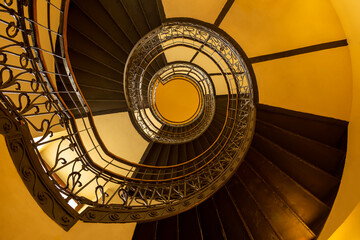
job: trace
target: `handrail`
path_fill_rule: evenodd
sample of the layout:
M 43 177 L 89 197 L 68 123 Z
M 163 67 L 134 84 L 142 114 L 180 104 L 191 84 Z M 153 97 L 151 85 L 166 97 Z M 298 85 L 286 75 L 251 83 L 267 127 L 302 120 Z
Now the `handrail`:
M 197 156 L 182 163 L 169 166 L 152 166 L 130 162 L 111 153 L 102 141 L 96 128 L 91 110 L 75 78 L 68 53 L 67 30 L 67 22 L 70 0 L 62 0 L 59 6 L 47 0 L 16 1 L 9 0 L 0 5 L 0 24 L 4 24 L 7 28 L 0 30 L 0 44 L 0 133 L 5 136 L 12 157 L 20 175 L 37 202 L 51 218 L 67 230 L 79 219 L 88 222 L 124 222 L 154 220 L 183 211 L 201 202 L 219 189 L 238 167 L 248 147 L 253 133 L 255 121 L 252 84 L 248 70 L 250 67 L 242 59 L 242 51 L 238 51 L 223 37 L 213 29 L 207 29 L 201 25 L 187 22 L 174 22 L 165 24 L 150 33 L 162 34 L 165 40 L 143 52 L 142 48 L 147 40 L 141 40 L 134 48 L 126 64 L 128 70 L 146 65 L 144 69 L 149 66 L 149 62 L 143 61 L 142 56 L 156 56 L 176 46 L 169 44 L 169 39 L 175 40 L 168 33 L 173 31 L 178 38 L 182 34 L 182 44 L 187 47 L 196 49 L 200 54 L 219 58 L 218 63 L 213 59 L 224 77 L 228 88 L 227 107 L 224 123 L 216 139 L 207 149 Z M 182 134 L 193 134 L 200 129 L 196 126 L 206 126 L 213 116 L 208 117 L 214 107 L 205 100 L 204 111 L 190 125 L 191 129 L 173 135 L 178 137 Z M 207 82 L 199 84 L 202 94 L 213 94 L 211 79 Z M 41 3 L 46 5 L 46 23 L 42 23 L 39 17 L 42 13 L 37 10 Z M 137 80 L 128 75 L 124 79 L 127 91 L 131 91 L 129 81 Z M 72 201 L 84 207 L 80 210 L 69 205 Z M 194 42 L 198 40 L 204 44 L 199 48 L 195 48 Z M 51 198 L 52 207 L 42 204 Z M 145 99 L 140 90 L 140 94 L 128 95 Z M 134 64 L 134 57 L 140 57 L 139 65 Z M 58 23 L 54 28 L 52 18 L 58 18 Z M 49 47 L 42 44 L 43 39 L 50 43 Z M 24 170 L 24 164 L 31 166 L 30 170 Z M 150 49 L 157 49 L 155 55 Z M 46 189 L 44 195 L 39 189 Z M 50 16 L 50 12 L 59 14 Z M 81 118 L 75 119 L 76 113 Z M 161 45 L 161 51 L 156 47 Z M 54 64 L 55 72 L 51 69 Z M 60 215 L 53 213 L 59 211 Z M 166 130 L 159 133 L 164 134 Z

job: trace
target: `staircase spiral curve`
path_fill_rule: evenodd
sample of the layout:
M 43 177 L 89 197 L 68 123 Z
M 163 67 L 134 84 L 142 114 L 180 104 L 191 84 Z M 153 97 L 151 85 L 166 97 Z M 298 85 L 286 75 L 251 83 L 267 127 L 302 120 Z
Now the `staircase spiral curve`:
M 230 36 L 215 25 L 188 18 L 164 19 L 161 1 L 148 1 L 64 0 L 58 5 L 44 0 L 47 11 L 44 22 L 37 10 L 42 1 L 6 1 L 0 5 L 2 23 L 6 26 L 0 34 L 6 44 L 1 44 L 0 114 L 1 134 L 5 135 L 9 150 L 20 175 L 28 189 L 47 215 L 67 231 L 78 221 L 104 223 L 140 222 L 137 226 L 133 239 L 314 239 L 319 233 L 330 211 L 341 177 L 346 145 L 346 123 L 258 104 L 255 76 L 246 54 Z M 149 144 L 141 158 L 134 162 L 111 152 L 102 139 L 94 117 L 114 113 L 126 113 L 137 133 Z M 195 110 L 187 118 L 180 120 L 169 119 L 160 107 L 159 93 L 161 88 L 177 81 L 187 84 L 196 92 L 198 101 Z

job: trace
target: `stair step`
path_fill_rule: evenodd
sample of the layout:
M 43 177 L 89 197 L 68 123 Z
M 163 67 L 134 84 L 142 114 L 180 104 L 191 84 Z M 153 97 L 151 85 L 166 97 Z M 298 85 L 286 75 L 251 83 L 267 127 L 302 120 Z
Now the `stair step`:
M 336 189 L 339 184 L 339 179 L 301 159 L 282 148 L 268 139 L 263 137 L 255 132 L 253 139 L 252 146 L 254 147 L 268 159 L 271 161 L 283 171 L 322 201 L 327 202 L 330 193 Z
M 168 164 L 169 156 L 171 148 L 171 145 L 167 144 L 161 144 L 163 145 L 157 161 L 156 166 L 167 166 Z
M 199 138 L 198 138 L 194 140 L 193 143 L 194 148 L 195 152 L 195 155 L 198 156 L 204 152 L 203 146 L 201 144 Z
M 122 74 L 124 70 L 124 64 L 109 54 L 97 45 L 92 42 L 87 38 L 83 35 L 78 32 L 73 28 L 69 26 L 68 29 L 68 34 L 69 48 L 74 50 L 91 59 L 96 62 L 103 65 L 119 74 Z
M 346 141 L 347 127 L 348 123 L 345 121 L 324 117 L 314 115 L 280 108 L 259 104 L 257 107 L 257 119 L 259 119 L 300 135 L 331 146 L 338 148 L 342 148 L 344 140 Z
M 113 113 L 124 112 L 128 111 L 128 108 L 125 100 L 96 100 L 86 99 L 86 100 L 88 103 L 94 116 L 99 115 L 109 114 Z
M 132 240 L 142 240 L 146 239 L 151 240 L 155 240 L 156 235 L 156 231 L 157 223 L 155 220 L 154 222 L 142 223 L 138 223 L 136 226 Z
M 135 28 L 138 34 L 142 37 L 146 34 L 151 30 L 146 18 L 143 13 L 143 9 L 139 2 L 140 1 L 135 0 L 131 1 L 124 0 L 120 0 L 122 6 L 125 10 L 128 16 L 130 17 L 132 24 Z
M 187 161 L 188 157 L 187 158 L 187 153 L 186 144 L 181 144 L 177 145 L 179 146 L 179 159 L 178 157 L 179 162 L 177 163 L 182 163 Z
M 179 145 L 177 144 L 173 145 L 172 144 L 171 149 L 170 156 L 168 164 L 169 166 L 178 164 L 179 162 L 178 157 L 179 159 Z
M 156 236 L 156 240 L 174 240 L 178 239 L 179 234 L 178 215 L 172 217 L 161 220 L 158 221 L 157 226 Z
M 127 37 L 124 32 L 120 29 L 111 17 L 98 0 L 90 0 L 86 1 L 80 0 L 73 0 L 78 7 L 104 31 L 109 37 L 113 39 L 113 42 L 117 43 L 124 51 L 126 54 L 130 53 L 133 47 L 136 42 L 131 42 Z
M 234 212 L 235 207 L 232 203 L 230 197 L 229 197 L 225 188 L 221 188 L 214 196 L 214 198 L 219 214 L 221 220 L 228 240 L 234 239 L 235 240 L 250 240 L 245 227 L 244 226 L 242 220 L 235 210 Z
M 138 0 L 143 13 L 146 18 L 148 25 L 151 30 L 161 25 L 161 20 L 158 5 L 159 4 L 158 1 L 154 0 Z
M 115 1 L 99 0 L 99 1 L 106 10 L 113 20 L 126 36 L 134 46 L 142 36 L 141 35 L 136 29 L 134 26 L 134 24 L 131 19 L 131 16 L 129 16 L 121 1 Z
M 272 140 L 272 141 L 288 151 L 298 156 L 308 162 L 334 175 L 336 175 L 339 170 L 339 165 L 343 160 L 345 155 L 343 151 L 338 149 L 296 134 L 260 120 L 257 120 L 256 127 L 256 132 L 265 137 Z
M 304 223 L 292 210 L 263 180 L 246 164 L 242 164 L 236 174 L 239 176 L 245 187 L 249 193 L 257 203 L 260 209 L 267 218 L 268 218 L 272 225 L 282 237 L 284 239 L 311 239 L 315 237 L 315 236 L 309 228 Z
M 236 203 L 236 206 L 239 210 L 244 218 L 254 240 L 279 240 L 281 239 L 274 230 L 271 225 L 263 214 L 259 209 L 257 205 L 248 193 L 239 179 L 237 175 L 234 175 L 229 181 L 226 185 L 233 198 Z
M 221 222 L 214 205 L 213 202 L 212 198 L 210 198 L 198 206 L 198 211 L 203 235 L 203 239 L 210 240 L 226 240 L 226 235 Z
M 115 42 L 91 19 L 85 14 L 73 3 L 69 13 L 68 20 L 68 24 L 77 31 L 83 35 L 102 49 L 122 63 L 125 64 L 128 54 Z M 70 41 L 69 43 L 70 47 L 72 44 Z
M 316 223 L 330 212 L 330 208 L 301 186 L 277 167 L 254 148 L 250 148 L 246 156 L 246 162 L 250 164 L 253 169 L 259 174 L 294 211 L 312 230 Z
M 123 81 L 123 74 L 119 74 L 119 72 L 115 71 L 96 61 L 72 49 L 69 49 L 69 55 L 71 60 L 72 66 L 86 72 L 102 76 L 108 78 L 112 79 L 117 82 L 122 83 Z
M 195 152 L 194 146 L 193 145 L 193 141 L 189 142 L 187 142 L 186 145 L 187 156 L 187 160 L 193 159 L 193 158 L 197 156 Z
M 157 143 L 155 142 L 152 147 L 150 152 L 148 154 L 146 158 L 146 159 L 143 164 L 155 166 L 157 162 L 162 150 L 163 150 L 163 144 Z
M 200 225 L 196 208 L 192 208 L 192 209 L 180 214 L 179 215 L 179 240 L 187 240 L 189 239 L 194 240 L 202 240 L 202 234 L 201 232 Z
M 90 85 L 91 86 L 89 86 L 85 84 L 79 84 L 83 94 L 84 94 L 85 100 L 95 99 L 114 100 L 121 100 L 125 102 L 125 99 L 123 94 L 119 91 L 114 90 L 110 89 L 94 87 Z M 120 107 L 124 107 L 127 106 L 125 103 L 124 105 Z

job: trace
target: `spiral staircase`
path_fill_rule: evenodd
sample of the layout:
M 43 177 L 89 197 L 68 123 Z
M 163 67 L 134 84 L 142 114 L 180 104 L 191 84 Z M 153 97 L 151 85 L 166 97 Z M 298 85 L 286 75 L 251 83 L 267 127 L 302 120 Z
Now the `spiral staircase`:
M 101 223 L 138 222 L 132 239 L 247 239 L 252 240 L 285 239 L 316 239 L 320 233 L 333 205 L 339 186 L 343 170 L 347 144 L 347 122 L 341 120 L 260 104 L 255 76 L 251 65 L 275 56 L 262 56 L 249 59 L 236 41 L 218 27 L 235 1 L 228 0 L 213 24 L 190 18 L 166 18 L 163 4 L 158 0 L 118 1 L 96 0 L 87 1 L 74 0 L 55 3 L 44 1 L 48 14 L 44 23 L 36 16 L 37 2 L 25 1 L 6 1 L 1 6 L 2 12 L 8 14 L 1 20 L 7 27 L 1 34 L 2 40 L 12 43 L 1 48 L 0 120 L 3 127 L 0 131 L 6 138 L 7 144 L 15 165 L 26 186 L 45 213 L 67 231 L 78 221 Z M 98 129 L 97 116 L 112 116 L 117 114 L 131 123 L 138 137 L 149 143 L 139 160 L 131 161 L 114 154 Z M 190 83 L 200 92 L 196 116 L 183 121 L 169 121 L 157 107 L 160 103 L 155 96 L 158 90 L 175 79 Z M 315 51 L 344 46 L 347 41 L 338 41 L 331 44 L 320 45 Z M 60 18 L 58 26 L 52 27 L 50 11 Z M 41 39 L 42 30 L 50 43 L 47 49 Z M 310 47 L 291 54 L 301 54 L 314 48 Z M 17 60 L 21 63 L 11 63 L 11 56 Z

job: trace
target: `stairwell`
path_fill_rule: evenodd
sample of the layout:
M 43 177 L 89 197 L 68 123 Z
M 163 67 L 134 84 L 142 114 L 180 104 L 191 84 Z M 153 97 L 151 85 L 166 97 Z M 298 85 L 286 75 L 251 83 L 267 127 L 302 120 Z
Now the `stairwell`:
M 256 131 L 250 148 L 243 163 L 228 183 L 213 196 L 194 208 L 178 215 L 157 221 L 137 224 L 133 240 L 152 239 L 247 239 L 255 240 L 282 239 L 286 240 L 315 239 L 319 234 L 328 216 L 338 189 L 344 164 L 347 134 L 347 122 L 289 110 L 258 104 L 257 111 Z M 123 111 L 128 111 L 123 90 L 123 72 L 128 54 L 139 39 L 162 23 L 162 12 L 158 1 L 102 1 L 92 0 L 88 2 L 73 0 L 69 14 L 68 40 L 71 63 L 79 85 L 94 114 L 104 114 Z M 221 130 L 226 112 L 225 96 L 217 95 L 216 100 L 216 114 L 210 126 L 203 135 L 193 141 L 181 144 L 164 144 L 151 142 L 140 161 L 144 165 L 166 166 L 179 164 L 198 156 L 210 147 Z M 150 81 L 151 75 L 167 63 L 164 55 L 161 60 L 153 63 L 146 80 Z M 177 128 L 165 127 L 163 130 L 176 132 Z
M 244 162 L 229 182 L 213 196 L 193 209 L 170 218 L 148 223 L 139 223 L 136 228 L 133 239 L 238 239 L 264 240 L 273 239 L 315 239 L 320 232 L 328 216 L 339 186 L 345 155 L 347 128 L 347 122 L 263 105 L 257 105 L 257 123 L 254 137 L 251 147 L 246 156 Z M 145 163 L 153 163 L 165 161 L 168 156 L 164 153 L 169 146 L 163 145 L 163 149 L 153 145 L 143 157 Z M 198 138 L 192 144 L 200 147 L 204 144 Z M 181 146 L 170 146 L 176 148 Z M 193 147 L 199 151 L 198 147 Z

